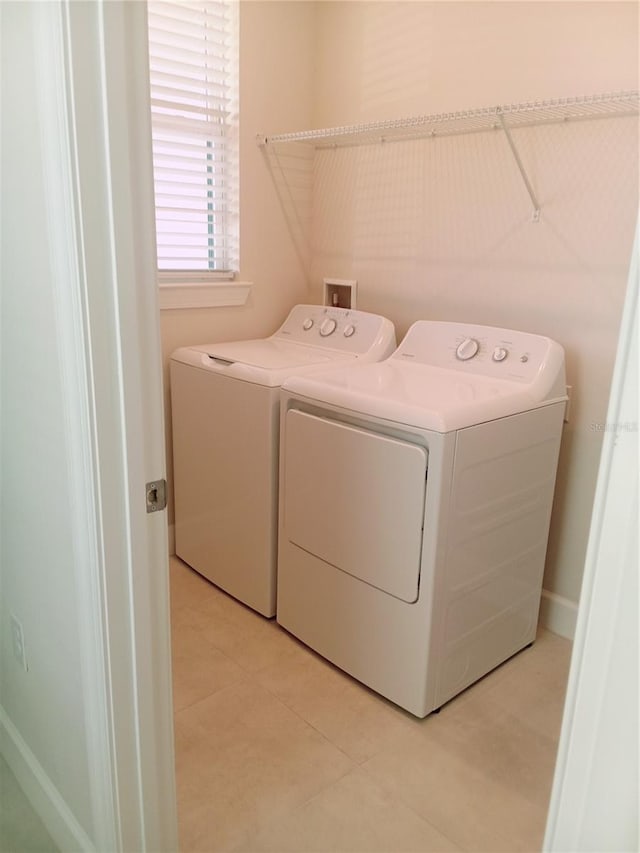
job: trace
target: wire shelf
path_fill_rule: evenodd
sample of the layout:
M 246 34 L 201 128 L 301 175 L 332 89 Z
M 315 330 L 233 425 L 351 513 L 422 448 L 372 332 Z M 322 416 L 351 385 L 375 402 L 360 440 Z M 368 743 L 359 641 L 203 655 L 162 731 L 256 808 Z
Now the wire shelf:
M 258 145 L 265 146 L 278 143 L 303 143 L 319 148 L 369 144 L 390 141 L 462 134 L 570 121 L 629 116 L 639 116 L 640 91 L 633 90 L 513 104 L 448 113 L 444 113 L 314 130 L 310 130 L 269 136 L 258 136 Z

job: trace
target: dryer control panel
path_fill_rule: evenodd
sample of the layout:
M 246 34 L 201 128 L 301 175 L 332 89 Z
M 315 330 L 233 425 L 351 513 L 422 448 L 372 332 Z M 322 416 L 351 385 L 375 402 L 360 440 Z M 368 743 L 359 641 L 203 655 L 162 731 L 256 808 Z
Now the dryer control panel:
M 526 384 L 537 383 L 543 376 L 553 377 L 562 376 L 556 392 L 565 395 L 564 380 L 564 351 L 558 343 L 544 336 L 494 327 L 469 324 L 421 320 L 412 325 L 392 358 L 403 361 L 429 365 L 495 379 L 501 379 Z
M 330 306 L 306 305 L 295 305 L 285 321 L 272 338 L 292 343 L 313 346 L 351 354 L 357 356 L 377 354 L 377 358 L 384 358 L 392 353 L 396 345 L 394 325 L 385 317 L 367 312 Z

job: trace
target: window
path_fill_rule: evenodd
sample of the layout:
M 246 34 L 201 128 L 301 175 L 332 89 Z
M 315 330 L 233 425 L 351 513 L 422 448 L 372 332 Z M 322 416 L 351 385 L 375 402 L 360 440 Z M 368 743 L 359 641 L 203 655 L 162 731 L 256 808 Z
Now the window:
M 202 0 L 198 2 L 158 2 L 151 0 L 148 5 L 151 100 L 158 267 L 161 282 L 206 281 L 212 278 L 231 279 L 238 268 L 238 17 L 237 0 Z

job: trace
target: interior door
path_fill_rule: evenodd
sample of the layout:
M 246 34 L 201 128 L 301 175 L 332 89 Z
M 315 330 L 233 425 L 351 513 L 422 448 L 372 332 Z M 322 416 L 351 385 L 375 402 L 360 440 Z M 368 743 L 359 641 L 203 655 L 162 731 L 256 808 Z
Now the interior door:
M 287 412 L 284 454 L 284 533 L 292 543 L 354 577 L 406 602 L 413 602 L 418 598 L 428 455 L 426 447 L 292 409 Z

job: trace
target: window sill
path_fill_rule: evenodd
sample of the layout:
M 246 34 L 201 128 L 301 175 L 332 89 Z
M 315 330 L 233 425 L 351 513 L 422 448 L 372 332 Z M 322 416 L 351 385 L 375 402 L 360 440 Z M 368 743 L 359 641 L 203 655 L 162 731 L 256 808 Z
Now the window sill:
M 246 303 L 252 286 L 252 282 L 225 281 L 221 282 L 173 284 L 159 284 L 159 298 L 160 310 L 199 308 L 234 306 L 240 306 Z

